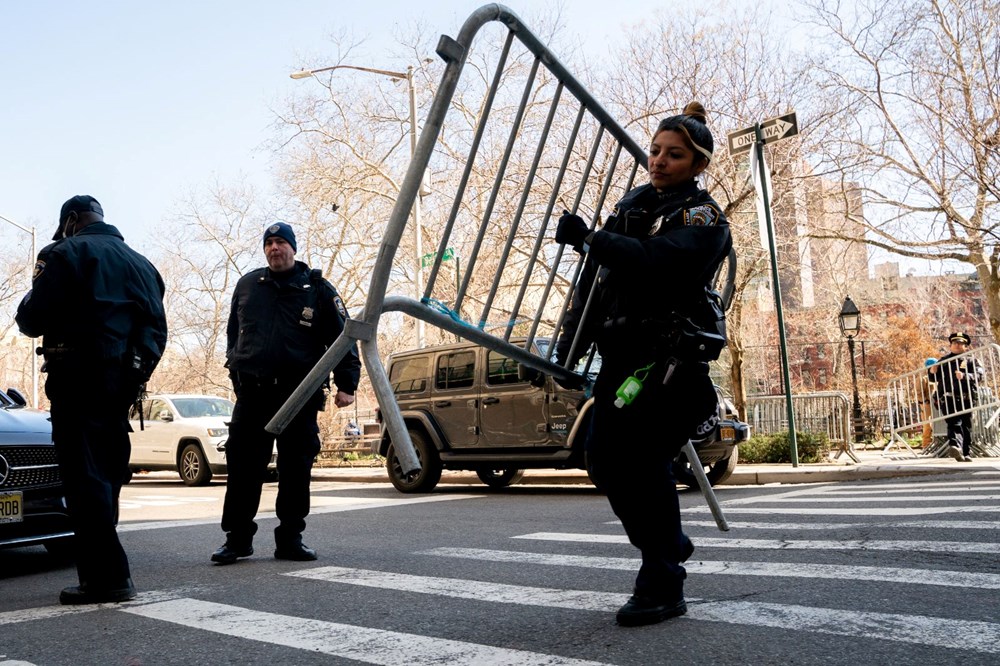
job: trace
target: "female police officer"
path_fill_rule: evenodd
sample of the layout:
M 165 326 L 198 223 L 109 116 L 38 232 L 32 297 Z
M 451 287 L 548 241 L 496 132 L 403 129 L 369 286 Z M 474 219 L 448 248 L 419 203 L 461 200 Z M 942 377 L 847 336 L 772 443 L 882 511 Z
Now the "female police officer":
M 681 563 L 691 555 L 694 546 L 681 530 L 678 496 L 670 468 L 681 447 L 698 432 L 711 428 L 716 412 L 716 394 L 708 373 L 708 361 L 717 356 L 724 344 L 721 309 L 712 302 L 710 285 L 732 245 L 728 224 L 718 205 L 694 180 L 709 165 L 715 145 L 701 104 L 692 101 L 682 113 L 661 121 L 652 139 L 648 160 L 650 183 L 633 189 L 619 202 L 602 230 L 591 231 L 580 217 L 566 213 L 560 219 L 555 239 L 587 254 L 587 263 L 576 288 L 572 307 L 556 347 L 556 361 L 571 369 L 593 341 L 597 344 L 603 363 L 594 387 L 595 405 L 587 446 L 589 465 L 631 541 L 643 554 L 632 598 L 617 612 L 617 623 L 628 626 L 654 623 L 687 612 L 682 590 L 686 573 Z M 594 280 L 597 285 L 590 311 L 581 319 Z

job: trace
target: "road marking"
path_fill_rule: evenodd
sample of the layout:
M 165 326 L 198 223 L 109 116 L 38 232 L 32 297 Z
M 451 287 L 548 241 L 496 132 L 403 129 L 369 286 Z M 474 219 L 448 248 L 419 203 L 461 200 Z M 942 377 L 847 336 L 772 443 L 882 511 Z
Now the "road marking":
M 521 650 L 501 648 L 447 639 L 283 615 L 193 599 L 179 599 L 159 603 L 119 609 L 123 612 L 214 633 L 294 648 L 366 663 L 394 666 L 438 665 L 452 663 L 474 664 L 577 665 L 595 665 L 600 663 Z
M 990 653 L 1000 653 L 1000 625 L 993 623 L 899 614 L 864 612 L 767 603 L 735 601 L 716 601 L 688 598 L 689 609 L 685 619 L 755 626 L 776 627 L 808 632 L 901 642 Z M 324 567 L 284 574 L 291 576 L 367 587 L 482 601 L 613 613 L 626 599 L 628 595 L 579 590 L 572 591 L 465 580 L 333 567 Z
M 859 523 L 846 522 L 840 523 L 792 523 L 741 521 L 728 521 L 731 529 L 787 530 L 824 530 L 872 528 L 953 529 L 1000 530 L 1000 522 L 994 521 L 953 521 L 929 520 L 921 521 Z M 684 520 L 684 527 L 704 527 L 717 528 L 717 523 L 712 521 Z
M 797 631 L 892 641 L 996 654 L 1000 654 L 1000 624 L 922 616 L 805 607 L 801 606 L 735 601 L 705 603 L 690 607 L 687 618 L 745 625 L 772 627 Z
M 1000 554 L 1000 544 L 979 542 L 917 541 L 893 540 L 782 540 L 748 539 L 733 539 L 705 537 L 692 538 L 696 547 L 736 548 L 755 550 L 835 550 L 903 551 Z M 517 539 L 580 543 L 625 544 L 629 543 L 627 535 L 605 535 L 578 533 L 539 532 L 511 537 Z
M 1000 500 L 1000 495 L 956 495 L 934 496 L 918 495 L 900 496 L 858 497 L 845 497 L 839 495 L 835 497 L 789 497 L 777 499 L 769 498 L 756 498 L 756 503 L 847 503 L 900 502 L 953 501 L 965 502 L 974 500 L 981 501 L 993 501 Z M 724 509 L 728 506 L 728 502 L 722 504 Z
M 628 594 L 532 587 L 458 579 L 433 577 L 329 566 L 286 573 L 284 575 L 323 581 L 400 591 L 431 594 L 496 603 L 503 603 L 598 611 L 614 611 L 628 600 Z
M 773 563 L 699 560 L 686 562 L 684 566 L 689 574 L 716 574 L 777 577 L 834 579 L 847 581 L 858 580 L 969 588 L 1000 589 L 1000 574 L 974 573 L 954 571 L 848 565 L 835 565 L 800 563 Z M 461 548 L 433 548 L 416 554 L 499 562 L 636 571 L 642 562 L 636 558 L 599 557 Z
M 174 599 L 183 594 L 189 594 L 191 590 L 184 592 L 176 592 L 153 591 L 139 593 L 135 599 L 130 602 L 64 606 L 60 605 L 55 605 L 4 612 L 0 612 L 0 626 L 32 621 L 49 619 L 106 609 L 118 609 L 128 606 L 159 602 Z
M 221 498 L 198 496 L 156 495 L 138 495 L 129 497 L 121 500 L 119 505 L 121 510 L 133 510 L 148 507 L 157 507 L 178 506 L 193 503 L 202 503 L 219 502 Z
M 311 515 L 358 510 L 374 509 L 421 503 L 469 499 L 483 499 L 486 495 L 466 495 L 456 494 L 384 499 L 358 498 L 338 498 L 348 500 L 349 503 L 335 502 L 333 506 L 312 506 L 310 510 Z M 118 524 L 117 532 L 124 532 L 215 524 L 219 524 L 219 516 L 207 519 L 159 521 L 143 523 Z M 257 520 L 276 518 L 276 514 L 272 512 L 261 512 L 256 515 Z M 315 504 L 318 498 L 312 496 L 311 501 Z
M 1000 506 L 969 507 L 961 506 L 939 507 L 867 507 L 845 508 L 821 507 L 738 507 L 724 506 L 724 514 L 798 514 L 814 516 L 827 515 L 825 516 L 843 515 L 856 517 L 863 513 L 866 517 L 879 516 L 911 516 L 916 515 L 923 516 L 933 514 L 979 513 L 995 513 L 1000 512 Z M 697 506 L 681 510 L 683 514 L 709 513 L 710 509 L 706 506 Z
M 932 483 L 923 484 L 919 483 L 880 484 L 858 486 L 830 487 L 826 490 L 831 494 L 864 494 L 888 492 L 909 492 L 916 490 L 922 492 L 944 492 L 964 489 L 987 490 L 1000 490 L 1000 485 L 994 480 L 988 481 L 963 481 Z

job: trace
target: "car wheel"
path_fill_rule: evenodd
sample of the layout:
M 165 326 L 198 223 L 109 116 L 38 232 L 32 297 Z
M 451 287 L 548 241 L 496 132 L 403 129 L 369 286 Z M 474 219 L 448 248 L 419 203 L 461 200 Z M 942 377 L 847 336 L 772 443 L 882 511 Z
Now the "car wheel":
M 184 446 L 179 459 L 178 472 L 185 485 L 192 486 L 198 486 L 207 485 L 213 476 L 204 454 L 198 444 L 191 443 Z
M 52 539 L 44 542 L 43 544 L 47 552 L 53 557 L 62 561 L 69 561 L 74 559 L 75 550 L 74 537 L 62 537 L 60 538 Z
M 731 456 L 703 466 L 710 485 L 714 486 L 723 483 L 734 473 L 738 460 L 738 449 L 733 447 Z M 677 482 L 686 486 L 691 489 L 699 488 L 697 479 L 684 452 L 683 451 L 673 463 L 673 472 Z
M 439 455 L 433 445 L 429 443 L 423 433 L 413 430 L 408 430 L 418 461 L 422 467 L 419 472 L 404 475 L 400 464 L 395 454 L 394 446 L 390 444 L 387 454 L 386 465 L 390 481 L 397 490 L 404 493 L 421 493 L 431 491 L 437 484 L 441 478 L 442 466 Z
M 518 483 L 522 478 L 524 474 L 524 470 L 520 469 L 489 469 L 487 470 L 477 470 L 477 475 L 481 481 L 491 488 L 500 489 Z

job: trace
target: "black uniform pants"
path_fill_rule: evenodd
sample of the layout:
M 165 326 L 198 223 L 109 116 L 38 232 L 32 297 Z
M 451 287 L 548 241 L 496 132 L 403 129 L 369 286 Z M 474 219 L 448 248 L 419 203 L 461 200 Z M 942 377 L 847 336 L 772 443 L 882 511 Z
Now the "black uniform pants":
M 130 574 L 129 562 L 116 531 L 118 501 L 122 484 L 127 474 L 131 447 L 129 437 L 128 411 L 137 394 L 138 384 L 131 380 L 118 361 L 109 361 L 105 366 L 93 361 L 85 364 L 50 363 L 45 387 L 50 403 L 52 434 L 76 541 L 75 552 L 80 583 L 95 589 L 121 587 Z
M 961 449 L 964 456 L 971 456 L 971 444 L 972 436 L 971 432 L 972 422 L 972 417 L 971 412 L 950 417 L 946 419 L 948 443 Z
M 254 519 L 258 510 L 262 489 L 276 436 L 264 430 L 266 425 L 297 386 L 297 382 L 278 384 L 243 378 L 240 383 L 226 447 L 227 472 L 228 476 L 221 527 L 227 534 L 227 541 L 236 547 L 249 546 L 257 529 Z M 320 450 L 320 442 L 317 415 L 322 397 L 320 392 L 297 415 L 277 439 L 278 492 L 276 502 L 276 513 L 280 523 L 275 530 L 275 541 L 279 546 L 300 544 L 310 506 L 309 491 L 312 465 Z
M 665 368 L 659 363 L 644 382 L 643 388 L 632 404 L 619 408 L 614 405 L 617 390 L 624 380 L 645 364 L 615 363 L 606 357 L 594 388 L 595 404 L 587 444 L 588 465 L 598 484 L 606 493 L 612 509 L 621 521 L 631 543 L 642 552 L 642 564 L 635 583 L 635 593 L 668 599 L 682 592 L 686 570 L 679 564 L 688 539 L 682 531 L 678 496 L 672 470 L 672 462 L 698 426 L 715 412 L 717 399 L 705 365 L 679 368 L 665 387 L 662 383 Z

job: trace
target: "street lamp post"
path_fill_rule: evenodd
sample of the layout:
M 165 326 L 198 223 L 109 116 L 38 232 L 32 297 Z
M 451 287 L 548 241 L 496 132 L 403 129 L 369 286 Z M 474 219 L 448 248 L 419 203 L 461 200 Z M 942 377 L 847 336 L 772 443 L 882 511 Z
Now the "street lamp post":
M 289 75 L 293 79 L 303 79 L 312 77 L 316 74 L 339 69 L 349 69 L 383 75 L 396 80 L 406 80 L 407 84 L 409 112 L 411 160 L 416 153 L 417 137 L 416 96 L 413 78 L 414 70 L 413 66 L 408 66 L 406 72 L 400 72 L 350 65 L 336 65 L 310 70 L 300 70 Z M 415 258 L 415 295 L 417 302 L 423 298 L 422 269 L 421 215 L 420 193 L 418 191 L 413 207 Z M 417 318 L 417 346 L 421 349 L 424 345 L 424 320 Z
M 859 436 L 864 430 L 864 424 L 861 409 L 857 378 L 855 356 L 855 336 L 860 332 L 860 311 L 848 295 L 844 301 L 842 308 L 839 314 L 839 323 L 842 334 L 847 337 L 851 366 L 853 393 L 853 437 L 855 441 L 859 441 Z
M 33 274 L 35 262 L 37 257 L 36 242 L 36 230 L 34 226 L 30 228 L 25 227 L 1 215 L 0 219 L 31 235 L 31 254 L 29 260 L 29 280 Z M 29 352 L 31 357 L 32 375 L 32 407 L 38 408 L 38 374 L 37 355 L 31 344 L 29 344 Z

